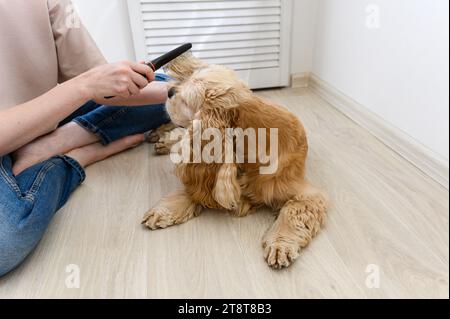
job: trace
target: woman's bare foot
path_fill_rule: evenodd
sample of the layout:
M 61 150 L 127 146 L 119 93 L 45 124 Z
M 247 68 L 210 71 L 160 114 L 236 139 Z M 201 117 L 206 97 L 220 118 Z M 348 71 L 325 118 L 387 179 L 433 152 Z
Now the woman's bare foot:
M 95 135 L 89 132 L 75 123 L 71 122 L 64 126 L 45 136 L 39 138 L 16 151 L 12 154 L 14 162 L 13 168 L 13 172 L 16 176 L 28 168 L 52 157 L 58 155 L 62 155 L 75 149 L 97 142 L 100 139 Z
M 114 142 L 104 147 L 101 143 L 96 143 L 73 150 L 65 155 L 74 159 L 84 168 L 95 163 L 122 152 L 131 148 L 137 147 L 139 145 L 144 142 L 145 138 L 143 134 L 139 134 L 137 135 L 129 136 Z

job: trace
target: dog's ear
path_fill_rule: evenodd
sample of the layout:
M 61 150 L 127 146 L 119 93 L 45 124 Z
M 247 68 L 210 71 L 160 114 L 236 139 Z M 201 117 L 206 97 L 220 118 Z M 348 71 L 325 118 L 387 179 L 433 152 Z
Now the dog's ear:
M 218 109 L 229 110 L 239 107 L 239 97 L 236 91 L 233 87 L 225 87 L 218 85 L 218 86 L 207 89 L 205 93 L 205 104 L 210 108 Z
M 237 168 L 236 164 L 223 164 L 219 170 L 216 176 L 216 181 L 215 186 L 213 192 L 213 196 L 216 201 L 224 208 L 231 211 L 235 211 L 238 207 L 240 202 L 241 195 L 241 191 L 240 186 L 237 179 Z
M 202 126 L 206 128 L 217 128 L 222 129 L 229 128 L 233 128 L 238 114 L 239 114 L 239 107 L 247 101 L 252 99 L 251 91 L 246 86 L 234 85 L 226 85 L 219 83 L 208 83 L 204 96 L 204 101 L 197 117 L 202 122 Z
M 186 52 L 186 53 L 177 58 L 166 65 L 165 69 L 169 76 L 178 81 L 183 82 L 189 78 L 197 70 L 208 66 L 208 64 L 193 56 L 191 52 Z
M 221 130 L 225 130 L 227 128 L 232 128 L 234 123 L 237 112 L 237 104 L 234 104 L 232 100 L 227 100 L 230 98 L 225 98 L 222 96 L 206 102 L 205 102 L 197 115 L 198 118 L 201 122 L 203 128 L 216 128 Z

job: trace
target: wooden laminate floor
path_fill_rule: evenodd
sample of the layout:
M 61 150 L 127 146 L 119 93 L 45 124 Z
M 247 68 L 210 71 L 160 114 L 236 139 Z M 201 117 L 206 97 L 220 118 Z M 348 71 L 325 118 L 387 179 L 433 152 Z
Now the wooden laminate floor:
M 209 298 L 414 298 L 449 297 L 449 192 L 307 89 L 285 89 L 258 92 L 287 106 L 301 118 L 309 133 L 311 151 L 308 166 L 309 179 L 329 192 L 332 203 L 326 227 L 310 247 L 306 249 L 293 267 L 283 271 L 273 271 L 266 266 L 262 256 L 261 238 L 275 217 L 267 210 L 241 220 L 211 210 L 185 225 L 153 233 L 140 226 L 142 214 L 162 196 L 180 185 L 171 173 L 173 166 L 168 157 L 155 157 L 150 146 L 146 145 L 89 168 L 87 182 L 78 189 L 65 208 L 59 212 L 38 248 L 18 270 L 0 280 L 0 298 Z M 80 288 L 70 288 L 71 275 L 76 274 L 68 265 L 75 265 L 80 272 Z

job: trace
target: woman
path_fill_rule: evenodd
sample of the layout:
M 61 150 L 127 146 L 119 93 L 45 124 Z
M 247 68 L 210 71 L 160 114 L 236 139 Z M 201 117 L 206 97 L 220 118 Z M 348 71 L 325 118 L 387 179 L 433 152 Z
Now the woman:
M 143 133 L 170 121 L 163 104 L 167 98 L 167 90 L 163 76 L 154 75 L 148 65 L 131 62 L 107 63 L 84 27 L 73 20 L 70 0 L 0 0 L 0 276 L 9 272 L 20 264 L 38 244 L 55 213 L 65 204 L 71 194 L 85 179 L 84 168 L 113 155 L 138 145 L 145 140 Z M 104 96 L 115 96 L 115 98 L 106 100 Z

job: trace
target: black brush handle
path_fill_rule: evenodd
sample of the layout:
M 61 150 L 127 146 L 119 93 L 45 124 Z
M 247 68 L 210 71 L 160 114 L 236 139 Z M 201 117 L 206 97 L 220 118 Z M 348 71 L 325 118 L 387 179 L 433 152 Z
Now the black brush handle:
M 160 69 L 167 64 L 180 56 L 193 48 L 191 43 L 187 43 L 157 58 L 150 62 L 146 63 L 151 69 L 155 72 Z M 111 97 L 105 97 L 105 99 L 111 99 L 115 97 L 113 96 L 109 96 Z M 141 75 L 147 79 L 146 75 Z
M 191 43 L 187 43 L 167 53 L 160 57 L 159 57 L 152 61 L 147 64 L 149 66 L 153 69 L 154 72 L 158 70 L 167 64 L 183 54 L 192 49 L 192 45 Z

